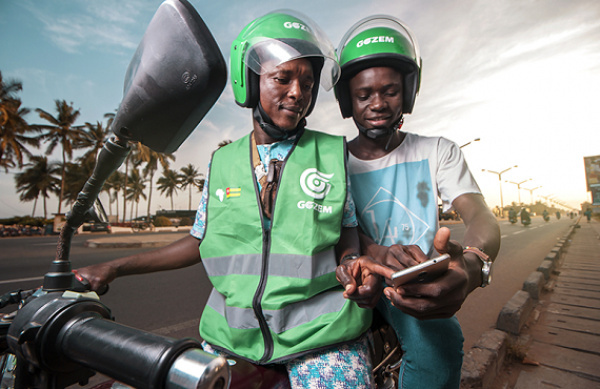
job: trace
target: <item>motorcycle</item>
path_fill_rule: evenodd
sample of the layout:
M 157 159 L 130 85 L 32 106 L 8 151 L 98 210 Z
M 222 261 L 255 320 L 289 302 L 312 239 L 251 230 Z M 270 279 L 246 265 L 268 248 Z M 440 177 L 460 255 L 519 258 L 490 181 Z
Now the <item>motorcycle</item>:
M 101 303 L 97 293 L 89 291 L 89 283 L 72 272 L 69 257 L 71 241 L 78 227 L 88 220 L 105 221 L 105 215 L 97 198 L 106 179 L 121 166 L 130 150 L 129 142 L 140 142 L 158 152 L 171 153 L 179 147 L 218 99 L 226 84 L 226 64 L 216 42 L 195 9 L 185 0 L 168 0 L 161 4 L 149 25 L 127 70 L 124 95 L 112 127 L 115 136 L 109 140 L 99 154 L 94 172 L 80 193 L 60 233 L 56 256 L 44 278 L 43 286 L 36 290 L 19 290 L 0 296 L 0 309 L 14 305 L 18 308 L 11 313 L 0 316 L 0 388 L 25 388 L 58 389 L 79 383 L 84 386 L 97 371 L 115 380 L 101 384 L 95 389 L 128 386 L 147 389 L 224 388 L 289 388 L 287 373 L 281 366 L 259 366 L 240 359 L 218 357 L 203 351 L 201 345 L 195 338 L 175 339 L 150 333 L 116 323 L 109 308 Z M 396 388 L 402 352 L 394 331 L 387 323 L 378 319 L 373 325 L 375 379 L 379 388 Z

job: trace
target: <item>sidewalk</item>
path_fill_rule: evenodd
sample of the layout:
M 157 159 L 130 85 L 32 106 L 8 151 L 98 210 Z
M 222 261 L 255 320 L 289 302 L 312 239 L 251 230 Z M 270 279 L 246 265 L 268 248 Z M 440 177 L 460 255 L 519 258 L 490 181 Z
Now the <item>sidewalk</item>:
M 547 388 L 574 388 L 579 389 L 600 388 L 600 222 L 593 220 L 589 223 L 582 217 L 577 225 L 572 227 L 567 234 L 545 258 L 538 269 L 524 283 L 523 290 L 516 293 L 500 312 L 496 329 L 489 332 L 467 353 L 463 367 L 463 379 L 460 388 L 512 389 Z

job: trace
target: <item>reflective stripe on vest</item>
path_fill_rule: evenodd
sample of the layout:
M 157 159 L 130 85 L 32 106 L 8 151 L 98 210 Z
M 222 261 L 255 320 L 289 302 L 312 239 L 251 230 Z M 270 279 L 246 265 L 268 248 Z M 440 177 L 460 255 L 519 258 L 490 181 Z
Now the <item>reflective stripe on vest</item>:
M 312 279 L 335 271 L 337 265 L 335 258 L 331 258 L 331 252 L 324 252 L 311 256 L 304 256 L 296 254 L 279 254 L 270 256 L 269 267 L 269 274 L 275 276 L 298 278 L 308 279 Z M 235 274 L 255 275 L 260 276 L 262 261 L 262 254 L 243 254 L 227 257 L 216 257 L 203 259 L 203 263 L 211 269 L 211 276 L 223 276 Z
M 337 290 L 320 293 L 307 301 L 287 305 L 285 308 L 278 310 L 264 310 L 265 314 L 268 318 L 269 326 L 275 333 L 279 334 L 287 330 L 297 327 L 315 319 L 324 314 L 331 313 L 335 313 L 341 310 L 346 302 L 342 294 Z M 252 308 L 246 308 L 228 307 L 225 303 L 225 297 L 213 289 L 207 302 L 207 304 L 222 316 L 227 318 L 227 322 L 231 328 L 242 329 L 260 329 L 259 324 L 253 312 Z

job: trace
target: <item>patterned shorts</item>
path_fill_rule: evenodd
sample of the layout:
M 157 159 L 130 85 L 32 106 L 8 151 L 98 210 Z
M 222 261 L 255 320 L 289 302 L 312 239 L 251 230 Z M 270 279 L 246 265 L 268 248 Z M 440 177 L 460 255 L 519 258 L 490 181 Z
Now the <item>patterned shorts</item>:
M 291 389 L 343 389 L 350 388 L 365 389 L 374 387 L 372 375 L 372 365 L 367 337 L 365 336 L 359 340 L 324 350 L 307 354 L 289 361 L 282 362 L 286 367 L 290 380 Z M 217 355 L 221 354 L 207 343 L 203 341 L 204 351 Z

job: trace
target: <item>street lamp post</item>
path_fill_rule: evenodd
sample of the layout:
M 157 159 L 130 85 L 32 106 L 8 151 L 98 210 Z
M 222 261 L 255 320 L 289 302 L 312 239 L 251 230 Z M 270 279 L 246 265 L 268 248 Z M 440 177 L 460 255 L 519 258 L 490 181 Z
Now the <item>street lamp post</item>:
M 534 204 L 533 199 L 533 191 L 538 189 L 543 187 L 541 186 L 536 187 L 531 189 L 525 188 L 522 189 L 528 190 L 530 193 L 530 200 L 532 204 Z
M 505 182 L 517 185 L 518 190 L 518 194 L 519 206 L 521 203 L 521 199 L 520 194 L 521 184 L 522 184 L 528 181 L 532 180 L 532 178 L 529 178 L 520 182 L 505 181 Z
M 462 148 L 472 143 L 473 142 L 480 141 L 480 138 L 477 138 L 464 144 L 459 147 Z
M 502 181 L 501 176 L 513 168 L 519 167 L 517 166 L 519 165 L 515 165 L 503 170 L 500 172 L 493 171 L 486 169 L 482 169 L 482 171 L 485 171 L 498 175 L 500 192 L 501 206 L 501 212 L 503 213 L 504 208 L 503 204 L 502 185 Z

